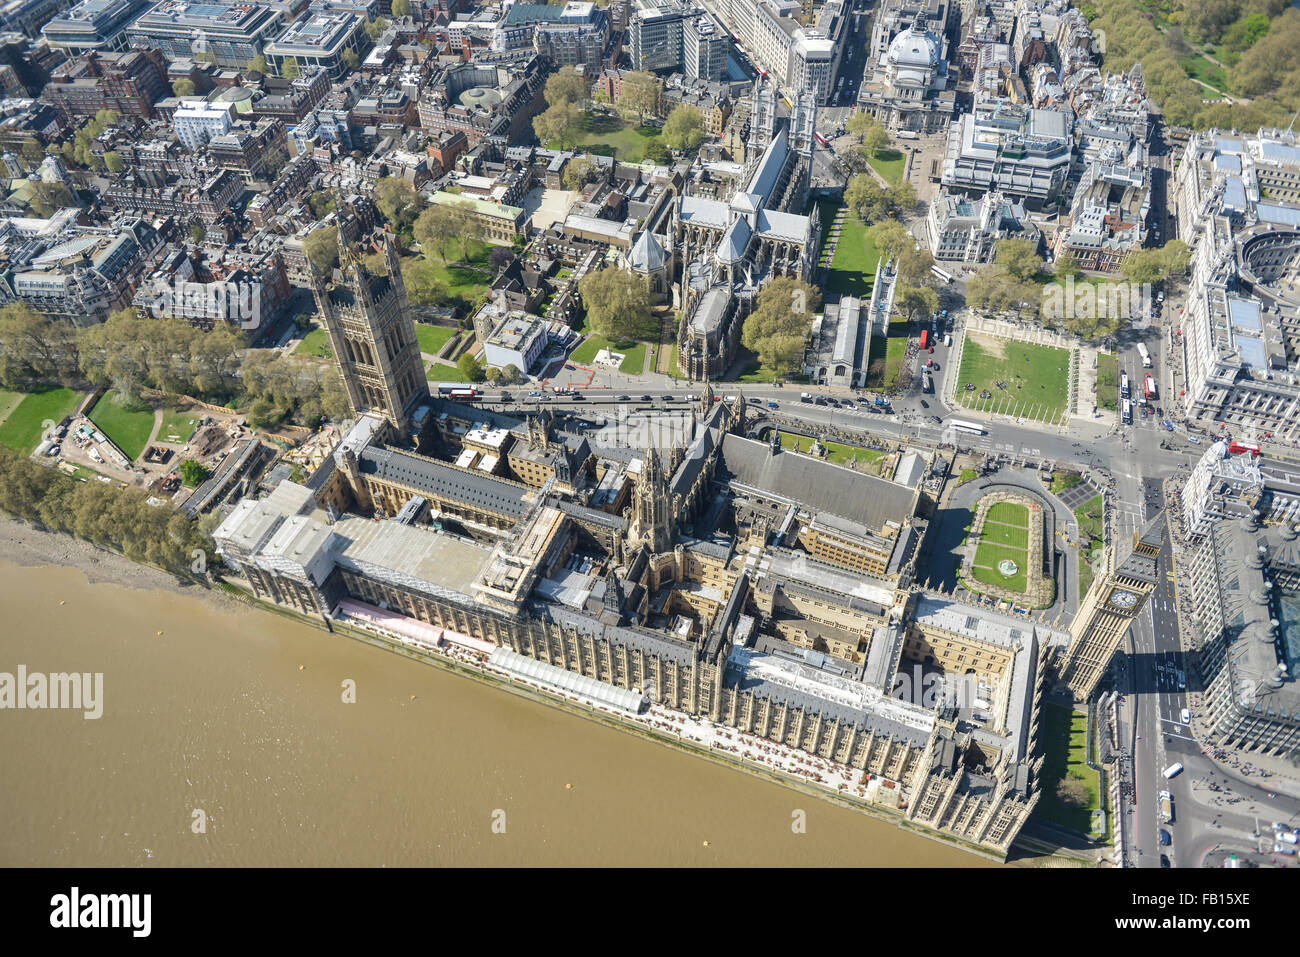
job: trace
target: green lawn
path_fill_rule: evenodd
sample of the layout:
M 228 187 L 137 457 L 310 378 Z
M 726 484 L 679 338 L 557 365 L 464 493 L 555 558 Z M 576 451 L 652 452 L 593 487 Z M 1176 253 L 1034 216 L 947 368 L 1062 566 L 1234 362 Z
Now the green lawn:
M 829 292 L 858 296 L 865 302 L 870 298 L 879 254 L 867 232 L 868 227 L 852 215 L 847 215 L 842 224 L 830 270 L 826 278 L 825 289 Z
M 585 148 L 587 152 L 617 157 L 620 162 L 639 163 L 644 160 L 646 151 L 650 144 L 660 139 L 660 131 L 650 127 L 633 126 L 617 116 L 589 112 L 584 116 L 582 133 L 579 138 L 578 149 Z M 551 144 L 550 148 L 559 149 L 558 144 Z
M 891 387 L 900 369 L 906 353 L 909 326 L 906 320 L 893 320 L 887 327 L 888 334 L 885 338 L 877 334 L 872 336 L 869 347 L 866 383 L 867 388 L 881 389 Z
M 847 464 L 856 458 L 858 462 L 877 463 L 886 456 L 883 452 L 851 445 L 828 441 L 821 443 L 827 452 L 826 459 L 834 464 Z M 780 431 L 783 448 L 805 453 L 809 453 L 815 440 L 811 437 Z
M 466 382 L 470 381 L 456 365 L 439 362 L 431 362 L 427 371 L 427 379 L 431 382 Z
M 55 388 L 29 394 L 25 396 L 12 408 L 0 429 L 0 444 L 18 452 L 29 453 L 39 444 L 43 430 L 42 425 L 48 420 L 56 422 L 75 411 L 82 398 L 82 394 L 65 388 Z
M 1023 593 L 1027 591 L 1027 570 L 1028 558 L 1026 549 L 997 544 L 992 541 L 982 540 L 978 545 L 971 571 L 976 579 L 987 584 L 995 585 L 1014 591 Z M 996 565 L 1004 559 L 1012 560 L 1017 565 L 1017 572 L 1009 577 L 1003 575 Z
M 0 389 L 0 424 L 2 424 L 13 410 L 25 398 L 25 393 L 11 391 Z
M 623 354 L 624 358 L 620 365 L 620 371 L 626 374 L 639 375 L 644 371 L 646 355 L 646 344 L 641 342 L 625 343 L 612 343 L 598 333 L 591 333 L 569 357 L 572 362 L 590 365 L 601 350 L 607 348 L 614 352 Z
M 989 507 L 986 516 L 987 521 L 1011 525 L 1021 528 L 1028 528 L 1030 517 L 1028 507 L 1020 503 L 1003 501 L 995 503 Z
M 1229 93 L 1230 91 L 1225 70 L 1212 62 L 1203 55 L 1179 57 L 1178 63 L 1190 77 L 1202 81 L 1222 93 Z
M 890 183 L 897 183 L 902 177 L 905 164 L 905 154 L 899 150 L 887 149 L 882 151 L 879 155 L 867 155 L 867 161 L 871 167 Z
M 1073 510 L 1078 524 L 1078 596 L 1081 601 L 1091 584 L 1094 574 L 1091 562 L 1096 560 L 1102 550 L 1104 539 L 1104 501 L 1102 495 L 1098 495 Z
M 163 410 L 163 419 L 158 432 L 158 441 L 171 442 L 185 444 L 194 432 L 201 413 L 195 410 L 179 410 L 170 407 Z
M 1056 421 L 1064 414 L 1068 398 L 1070 359 L 1069 350 L 1015 341 L 990 340 L 975 334 L 966 336 L 958 378 L 957 401 L 967 408 L 1018 416 L 1044 421 Z M 976 387 L 972 392 L 963 388 L 969 383 Z M 990 392 L 989 398 L 980 398 L 980 392 Z M 999 380 L 1004 383 L 1003 389 L 995 385 Z
M 979 473 L 974 469 L 970 468 L 965 468 L 960 473 L 957 483 L 958 487 L 977 478 Z
M 1029 530 L 1026 528 L 986 521 L 981 534 L 981 540 L 1010 547 L 1024 549 L 1028 547 Z
M 668 374 L 675 379 L 681 379 L 686 377 L 678 365 L 678 351 L 679 347 L 677 343 L 673 343 L 671 353 L 668 365 Z
M 144 450 L 152 431 L 155 418 L 153 409 L 146 404 L 131 403 L 124 405 L 115 391 L 109 390 L 90 411 L 89 417 L 108 438 L 132 461 L 138 458 Z
M 1042 709 L 1040 739 L 1044 754 L 1041 776 L 1043 791 L 1035 810 L 1035 815 L 1088 836 L 1092 828 L 1092 811 L 1101 808 L 1100 775 L 1087 766 L 1086 713 L 1072 710 L 1049 702 Z M 1087 806 L 1077 807 L 1063 803 L 1056 794 L 1057 783 L 1068 776 L 1082 781 L 1088 794 Z
M 297 354 L 312 356 L 329 359 L 333 357 L 329 344 L 327 332 L 322 328 L 316 328 L 307 333 L 294 351 Z
M 1117 356 L 1109 353 L 1099 353 L 1098 357 L 1097 376 L 1095 386 L 1095 401 L 1097 406 L 1104 409 L 1115 410 L 1118 406 L 1119 373 Z
M 1050 488 L 1052 494 L 1058 494 L 1065 491 L 1083 481 L 1082 477 L 1079 473 L 1064 471 L 1054 473 Z
M 417 339 L 422 352 L 431 355 L 436 355 L 443 346 L 456 334 L 457 330 L 451 327 L 435 326 L 420 322 L 416 322 L 415 327 Z

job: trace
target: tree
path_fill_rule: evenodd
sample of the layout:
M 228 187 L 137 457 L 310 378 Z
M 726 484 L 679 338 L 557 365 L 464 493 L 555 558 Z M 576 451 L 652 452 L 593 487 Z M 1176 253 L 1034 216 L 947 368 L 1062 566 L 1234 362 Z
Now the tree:
M 890 136 L 884 128 L 877 124 L 867 130 L 866 134 L 863 138 L 863 147 L 874 156 L 879 156 L 879 154 L 890 146 Z
M 109 151 L 104 154 L 105 165 L 110 174 L 115 176 L 121 173 L 125 166 L 124 162 L 118 153 L 114 151 Z
M 500 272 L 512 263 L 516 257 L 512 250 L 501 246 L 494 246 L 489 255 L 489 262 L 493 270 L 498 273 Z
M 409 212 L 409 218 L 412 223 L 423 207 L 423 201 L 410 183 L 399 177 L 388 176 L 378 179 L 375 185 L 376 206 L 389 222 L 397 226 Z
M 186 459 L 179 465 L 179 470 L 183 483 L 190 487 L 197 487 L 210 476 L 210 470 L 195 459 Z
M 469 382 L 481 382 L 484 378 L 484 373 L 483 368 L 475 358 L 471 352 L 467 351 L 461 355 L 456 364 L 458 369 L 465 377 Z
M 194 223 L 190 228 L 189 234 L 191 242 L 196 245 L 201 244 L 206 237 L 206 231 L 203 225 L 199 223 Z
M 642 124 L 649 117 L 657 114 L 661 90 L 661 81 L 655 74 L 644 71 L 635 71 L 624 75 L 615 105 L 619 113 L 626 119 L 633 119 Z
M 871 114 L 859 111 L 851 115 L 845 124 L 846 131 L 861 142 L 865 142 L 868 135 L 873 129 L 879 129 L 879 123 Z
M 281 73 L 282 77 L 291 81 L 301 76 L 301 68 L 296 58 L 290 57 L 283 61 L 281 65 Z
M 1067 249 L 1057 255 L 1054 265 L 1054 272 L 1057 278 L 1062 280 L 1072 276 L 1077 278 L 1083 271 L 1077 256 L 1071 251 Z
M 393 0 L 391 7 L 392 16 L 402 18 L 409 16 L 411 12 L 411 8 L 409 0 Z
M 937 313 L 939 305 L 938 293 L 932 288 L 926 287 L 900 286 L 894 300 L 895 311 L 901 316 L 911 321 L 922 321 Z
M 351 71 L 356 69 L 360 61 L 358 55 L 355 50 L 349 49 L 345 49 L 340 56 L 340 60 L 345 69 Z
M 882 258 L 888 260 L 897 259 L 904 249 L 915 248 L 916 240 L 906 227 L 896 219 L 885 219 L 871 226 L 868 231 L 868 235 L 876 249 L 880 252 Z
M 933 255 L 928 249 L 919 248 L 913 243 L 902 248 L 899 252 L 895 264 L 898 275 L 902 283 L 915 287 L 927 287 L 933 284 L 934 276 L 932 272 L 935 262 Z
M 650 140 L 647 144 L 644 151 L 644 159 L 650 162 L 660 164 L 667 164 L 671 162 L 672 158 L 671 154 L 667 146 L 659 139 L 655 138 Z
M 47 182 L 36 180 L 30 182 L 30 197 L 29 204 L 32 211 L 42 218 L 48 218 L 57 210 L 72 207 L 76 204 L 71 192 L 67 186 L 59 182 Z
M 460 204 L 441 204 L 431 206 L 420 213 L 413 226 L 413 235 L 424 251 L 436 253 L 445 265 L 447 263 L 449 250 L 466 235 L 470 218 L 466 207 Z
M 339 264 L 338 229 L 335 225 L 313 230 L 303 241 L 303 252 L 315 268 L 328 276 Z
M 992 312 L 1014 311 L 1020 314 L 1024 309 L 1036 307 L 1041 299 L 1041 288 L 1031 279 L 1019 280 L 1002 265 L 996 262 L 987 265 L 966 283 L 966 298 L 968 306 L 974 309 Z
M 870 175 L 861 174 L 850 178 L 844 193 L 845 203 L 858 219 L 865 223 L 871 223 L 886 216 L 890 208 L 890 202 L 884 191 Z
M 335 207 L 333 195 L 325 190 L 318 190 L 309 197 L 308 203 L 314 217 L 318 220 L 324 219 Z
M 576 144 L 582 129 L 583 114 L 574 104 L 561 101 L 533 119 L 534 131 L 542 145 L 556 144 L 560 149 L 569 149 Z
M 648 286 L 642 278 L 615 266 L 609 266 L 598 271 L 589 272 L 579 280 L 578 291 L 594 330 L 611 341 L 622 342 L 647 339 L 654 335 L 657 325 L 653 317 Z
M 388 21 L 381 17 L 373 21 L 367 20 L 363 28 L 368 38 L 373 42 L 378 40 L 382 35 L 389 25 Z
M 266 58 L 261 54 L 257 54 L 249 60 L 246 66 L 247 72 L 255 72 L 265 75 L 268 71 L 268 66 Z
M 745 347 L 757 354 L 763 367 L 783 374 L 802 356 L 805 340 L 813 317 L 821 302 L 819 290 L 802 281 L 789 277 L 778 277 L 767 282 L 760 291 L 753 310 L 745 320 L 742 330 L 742 341 Z
M 572 105 L 581 110 L 585 108 L 589 98 L 589 85 L 585 77 L 578 73 L 574 66 L 566 65 L 548 78 L 544 91 L 544 97 L 548 106 L 553 107 L 562 103 Z
M 595 164 L 588 156 L 580 156 L 567 163 L 562 178 L 562 184 L 566 190 L 578 191 L 595 176 Z
M 995 263 L 1017 280 L 1031 279 L 1043 269 L 1043 259 L 1038 255 L 1036 243 L 1026 239 L 1005 239 L 998 242 L 995 251 Z
M 0 308 L 0 386 L 24 392 L 36 385 L 73 385 L 79 381 L 77 362 L 77 330 L 71 323 L 47 317 L 21 300 Z
M 909 180 L 900 178 L 898 182 L 891 184 L 885 192 L 886 197 L 891 206 L 900 211 L 913 209 L 917 206 L 918 198 L 914 187 Z
M 438 278 L 434 264 L 422 257 L 411 257 L 401 260 L 401 273 L 409 301 L 413 306 L 426 307 L 439 306 L 446 302 L 450 295 L 450 290 L 446 283 Z
M 1075 807 L 1084 807 L 1088 804 L 1089 798 L 1088 790 L 1084 782 L 1076 778 L 1067 776 L 1062 778 L 1056 785 L 1056 797 L 1064 804 Z
M 34 136 L 29 136 L 24 139 L 22 146 L 22 156 L 26 160 L 30 167 L 36 167 L 43 161 L 46 155 L 46 151 L 42 148 L 40 143 Z
M 1124 279 L 1131 283 L 1148 284 L 1160 281 L 1167 276 L 1165 258 L 1160 250 L 1153 249 L 1131 250 L 1121 263 L 1120 271 Z
M 684 151 L 695 148 L 703 138 L 703 116 L 700 110 L 691 105 L 683 104 L 674 108 L 667 118 L 662 131 L 663 140 L 671 148 Z
M 1165 243 L 1161 250 L 1164 261 L 1166 278 L 1185 272 L 1190 264 L 1191 255 L 1189 247 L 1184 241 L 1177 239 L 1171 239 Z
M 288 160 L 284 152 L 278 148 L 271 148 L 265 155 L 263 161 L 266 173 L 267 182 L 274 182 L 287 164 Z
M 179 98 L 189 97 L 195 95 L 196 87 L 193 81 L 187 78 L 179 78 L 172 83 L 172 87 L 174 95 Z

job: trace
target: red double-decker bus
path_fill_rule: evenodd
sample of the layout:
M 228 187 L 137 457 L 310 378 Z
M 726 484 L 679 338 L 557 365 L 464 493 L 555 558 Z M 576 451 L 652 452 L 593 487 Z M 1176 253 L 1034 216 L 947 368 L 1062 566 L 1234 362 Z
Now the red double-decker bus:
M 928 330 L 922 330 L 920 337 L 920 346 L 921 350 L 925 350 L 927 348 L 928 338 Z
M 1148 400 L 1155 400 L 1157 397 L 1157 389 L 1154 378 L 1150 374 L 1146 374 L 1144 378 L 1144 383 L 1145 395 Z
M 1261 450 L 1259 446 L 1255 444 L 1237 442 L 1236 440 L 1229 443 L 1229 452 L 1232 454 L 1243 454 L 1248 453 L 1254 456 L 1258 456 Z

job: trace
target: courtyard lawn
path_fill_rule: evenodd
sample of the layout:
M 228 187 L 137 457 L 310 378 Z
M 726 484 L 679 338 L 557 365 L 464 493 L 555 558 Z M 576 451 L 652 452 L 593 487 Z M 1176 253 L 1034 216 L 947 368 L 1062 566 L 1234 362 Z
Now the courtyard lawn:
M 1117 355 L 1108 353 L 1099 353 L 1095 391 L 1095 403 L 1100 408 L 1111 410 L 1115 410 L 1118 405 L 1119 372 Z
M 1054 494 L 1059 494 L 1078 484 L 1084 480 L 1078 472 L 1059 471 L 1054 474 L 1050 487 L 1050 491 Z
M 419 322 L 415 322 L 416 335 L 421 352 L 431 355 L 436 355 L 449 340 L 456 334 L 457 330 L 451 327 L 435 326 Z
M 1101 808 L 1100 775 L 1087 765 L 1086 714 L 1049 702 L 1042 708 L 1041 745 L 1044 751 L 1044 761 L 1041 771 L 1042 794 L 1034 812 L 1037 816 L 1085 835 L 1090 835 L 1092 828 L 1092 812 Z M 1068 776 L 1082 782 L 1089 797 L 1085 805 L 1078 807 L 1062 802 L 1057 793 L 1057 783 Z
M 199 419 L 203 414 L 196 409 L 180 410 L 173 407 L 163 409 L 163 417 L 157 436 L 159 441 L 185 444 L 195 431 Z
M 587 365 L 593 363 L 598 353 L 603 349 L 608 349 L 613 352 L 623 354 L 624 358 L 618 369 L 625 374 L 640 375 L 645 367 L 647 345 L 643 342 L 630 342 L 612 343 L 600 334 L 594 332 L 589 334 L 579 347 L 570 355 L 570 362 Z
M 620 162 L 639 163 L 643 161 L 647 150 L 651 144 L 660 140 L 660 130 L 651 127 L 637 126 L 630 124 L 618 116 L 597 112 L 588 112 L 583 119 L 583 132 L 579 138 L 578 147 L 583 148 L 588 152 L 617 157 Z M 558 144 L 552 144 L 550 148 L 558 148 Z
M 1027 549 L 1030 531 L 1026 528 L 986 520 L 981 533 L 981 540 L 995 544 L 1021 549 Z
M 89 417 L 104 434 L 133 462 L 142 454 L 152 432 L 155 419 L 154 410 L 145 403 L 131 402 L 123 403 L 115 391 L 109 390 L 90 411 Z
M 967 335 L 958 375 L 957 402 L 967 408 L 1028 418 L 1043 421 L 1058 421 L 1066 410 L 1069 386 L 1070 355 L 1068 350 L 1022 342 L 1000 340 L 971 333 Z M 990 392 L 989 398 L 979 398 L 984 391 Z M 966 384 L 972 384 L 975 390 L 966 390 Z M 998 387 L 999 380 L 1005 384 L 1003 388 Z
M 675 379 L 681 379 L 685 377 L 678 364 L 678 351 L 679 347 L 677 343 L 674 343 L 671 348 L 671 353 L 668 362 L 668 374 Z
M 1029 522 L 1029 512 L 1028 507 L 1020 503 L 1003 501 L 995 503 L 989 507 L 986 516 L 986 521 L 1010 525 L 1022 528 L 1028 528 Z
M 1092 562 L 1098 558 L 1102 550 L 1104 539 L 1104 501 L 1102 495 L 1098 495 L 1073 510 L 1078 524 L 1078 597 L 1081 602 L 1089 587 L 1094 576 Z
M 315 328 L 306 334 L 294 351 L 297 354 L 312 356 L 329 359 L 333 357 L 329 344 L 327 331 L 322 328 Z
M 22 397 L 11 409 L 0 428 L 0 444 L 15 451 L 26 454 L 34 450 L 41 440 L 43 422 L 50 420 L 57 422 L 75 411 L 83 394 L 64 388 L 54 388 L 28 394 Z M 14 393 L 4 393 L 10 397 Z
M 957 484 L 958 487 L 965 484 L 970 481 L 974 480 L 978 477 L 978 473 L 975 469 L 969 468 L 964 468 L 960 473 Z
M 828 441 L 821 443 L 827 452 L 826 459 L 832 463 L 847 465 L 856 458 L 859 463 L 876 464 L 885 457 L 885 453 L 862 447 Z M 815 440 L 811 437 L 781 431 L 780 434 L 783 448 L 805 453 L 809 453 Z
M 621 373 L 632 375 L 641 375 L 645 368 L 647 345 L 641 341 L 624 350 L 615 350 L 624 352 L 624 358 L 619 367 Z
M 869 347 L 866 387 L 874 389 L 888 389 L 894 386 L 906 354 L 909 326 L 907 320 L 894 320 L 889 323 L 887 336 L 872 335 Z
M 445 382 L 465 383 L 470 381 L 457 365 L 434 361 L 429 364 L 426 374 L 427 380 L 434 383 Z
M 846 215 L 842 224 L 830 270 L 826 276 L 825 290 L 830 292 L 857 296 L 865 301 L 870 299 L 879 254 L 868 234 L 868 227 L 852 215 Z
M 877 155 L 867 155 L 866 159 L 870 166 L 888 182 L 892 184 L 898 183 L 903 174 L 905 163 L 905 154 L 899 150 L 885 149 Z
M 978 545 L 971 572 L 978 581 L 1023 593 L 1027 591 L 1027 550 L 998 544 L 982 539 Z M 1017 570 L 1013 576 L 1005 576 L 997 567 L 1002 560 L 1010 560 L 1016 564 Z

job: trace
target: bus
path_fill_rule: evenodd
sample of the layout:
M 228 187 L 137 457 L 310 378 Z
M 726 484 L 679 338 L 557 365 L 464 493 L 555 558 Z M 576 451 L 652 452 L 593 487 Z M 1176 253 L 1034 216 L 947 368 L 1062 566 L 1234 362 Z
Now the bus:
M 897 138 L 911 140 L 919 140 L 919 135 L 917 132 L 908 130 L 901 130 L 896 133 Z
M 1143 343 L 1137 343 L 1137 350 L 1141 358 L 1143 367 L 1148 368 L 1152 368 L 1152 361 L 1149 353 L 1146 347 Z
M 986 434 L 986 430 L 980 425 L 970 422 L 952 419 L 947 421 L 946 425 L 956 430 L 973 434 L 982 435 Z
M 1157 388 L 1153 377 L 1150 373 L 1144 375 L 1144 390 L 1146 398 L 1150 401 L 1155 401 L 1158 397 Z
M 923 352 L 927 347 L 929 331 L 922 329 L 920 336 L 920 348 Z
M 921 369 L 921 378 L 922 390 L 924 393 L 931 394 L 933 393 L 933 385 L 929 369 Z
M 819 132 L 814 131 L 814 137 L 817 143 L 825 148 L 829 148 L 829 141 Z
M 1260 446 L 1256 444 L 1238 442 L 1233 440 L 1229 445 L 1229 452 L 1232 454 L 1249 454 L 1253 456 L 1258 456 L 1261 451 Z
M 473 387 L 467 386 L 462 383 L 440 383 L 437 389 L 438 395 L 460 401 L 471 401 L 475 399 L 477 395 L 476 391 Z
M 844 86 L 845 80 L 845 76 L 840 76 L 836 89 L 836 96 L 838 96 L 842 93 Z
M 1124 425 L 1131 425 L 1133 420 L 1132 413 L 1132 401 L 1128 398 L 1122 399 L 1122 421 Z
M 936 266 L 932 266 L 931 270 L 934 275 L 946 283 L 951 283 L 953 279 L 952 275 L 940 269 Z
M 1126 400 L 1131 398 L 1130 382 L 1126 372 L 1122 372 L 1120 380 L 1120 390 L 1121 398 Z

